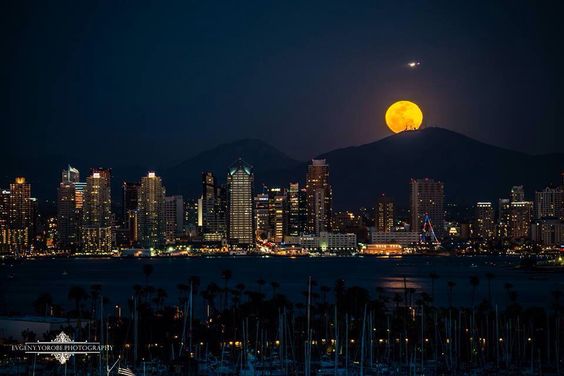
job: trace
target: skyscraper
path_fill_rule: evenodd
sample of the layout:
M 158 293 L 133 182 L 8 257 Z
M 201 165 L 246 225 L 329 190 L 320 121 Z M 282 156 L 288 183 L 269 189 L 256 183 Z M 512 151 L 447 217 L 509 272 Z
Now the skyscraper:
M 391 232 L 393 228 L 394 224 L 394 201 L 389 197 L 382 194 L 377 200 L 375 210 L 375 227 L 377 232 Z
M 183 196 L 179 195 L 173 196 L 165 196 L 165 239 L 168 244 L 174 244 L 176 241 L 176 237 L 184 232 L 184 203 Z
M 305 190 L 300 188 L 298 183 L 290 183 L 287 202 L 288 202 L 288 232 L 290 236 L 300 236 L 306 231 L 307 217 L 307 194 Z
M 59 250 L 70 251 L 75 252 L 79 247 L 79 228 L 80 218 L 76 203 L 76 190 L 75 185 L 80 179 L 79 171 L 69 165 L 67 169 L 63 169 L 61 174 L 62 178 L 58 188 L 57 207 L 57 245 Z
M 9 253 L 10 249 L 9 228 L 9 218 L 10 196 L 10 190 L 0 190 L 0 253 L 4 254 Z
M 149 172 L 147 176 L 141 178 L 138 200 L 138 237 L 139 241 L 143 247 L 159 249 L 164 245 L 165 225 L 165 189 L 160 178 L 153 172 Z
M 269 197 L 268 193 L 264 192 L 256 195 L 254 199 L 254 206 L 255 226 L 256 236 L 257 240 L 268 240 L 271 236 L 269 204 Z
M 269 219 L 271 231 L 271 240 L 276 243 L 280 243 L 284 241 L 284 236 L 288 234 L 288 226 L 286 192 L 280 188 L 271 188 L 269 192 Z
M 511 189 L 510 196 L 511 202 L 521 202 L 525 200 L 524 186 L 520 185 L 518 186 L 513 186 Z
M 498 211 L 497 232 L 497 236 L 501 239 L 505 239 L 509 238 L 509 232 L 511 209 L 511 203 L 509 199 L 499 199 L 498 204 Z
M 532 202 L 524 201 L 517 201 L 515 202 L 511 202 L 510 206 L 509 229 L 509 238 L 513 240 L 524 238 L 528 238 L 530 235 L 530 229 L 532 213 L 532 209 L 533 207 Z
M 228 198 L 229 238 L 232 243 L 244 245 L 249 245 L 253 243 L 255 237 L 253 225 L 253 187 L 254 177 L 252 171 L 252 167 L 240 159 L 230 167 L 227 178 L 228 184 Z
M 31 186 L 24 177 L 17 177 L 14 182 L 10 184 L 9 213 L 9 220 L 8 224 L 11 250 L 16 256 L 30 250 L 30 247 L 33 235 L 33 225 L 34 221 L 33 214 L 33 209 L 31 197 Z
M 110 185 L 111 173 L 110 169 L 96 168 L 91 170 L 91 174 L 87 177 L 86 186 L 84 192 L 84 197 L 82 221 L 81 242 L 83 252 L 90 253 L 107 253 L 111 252 L 112 246 L 111 196 L 111 190 Z
M 226 227 L 226 210 L 227 202 L 225 188 L 217 184 L 216 179 L 212 172 L 204 172 L 202 176 L 201 218 L 201 225 L 203 234 L 205 240 L 220 240 L 225 238 L 227 230 Z
M 547 187 L 544 190 L 535 192 L 534 211 L 535 209 L 535 219 L 539 219 L 547 217 L 552 217 L 564 220 L 564 191 L 559 187 L 555 188 Z
M 306 179 L 307 205 L 307 231 L 311 233 L 318 234 L 323 231 L 331 231 L 332 200 L 332 190 L 329 181 L 329 167 L 324 159 L 316 160 L 314 158 L 308 168 Z
M 495 225 L 494 210 L 493 206 L 491 202 L 479 202 L 476 204 L 475 215 L 475 233 L 476 237 L 484 239 L 493 239 L 495 235 Z
M 424 226 L 425 216 L 429 215 L 436 236 L 441 236 L 444 232 L 444 186 L 442 182 L 426 178 L 424 179 L 411 179 L 411 227 L 412 231 L 419 231 Z

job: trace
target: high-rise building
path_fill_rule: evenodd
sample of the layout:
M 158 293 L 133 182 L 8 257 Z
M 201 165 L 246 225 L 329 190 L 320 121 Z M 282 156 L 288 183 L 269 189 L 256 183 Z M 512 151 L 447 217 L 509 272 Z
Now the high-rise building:
M 204 172 L 202 175 L 202 191 L 200 211 L 201 217 L 201 226 L 203 235 L 205 240 L 220 240 L 226 237 L 227 230 L 226 225 L 226 212 L 227 202 L 225 188 L 217 184 L 217 182 L 212 172 Z
M 534 241 L 546 246 L 553 246 L 560 247 L 564 242 L 564 222 L 557 218 L 551 217 L 544 217 L 533 222 L 531 226 L 531 239 Z
M 33 225 L 34 221 L 33 214 L 33 205 L 31 195 L 31 186 L 24 177 L 17 177 L 14 182 L 10 184 L 9 213 L 9 219 L 8 223 L 9 233 L 9 240 L 11 251 L 17 256 L 22 254 L 30 250 L 31 243 L 33 236 Z
M 69 165 L 68 165 L 67 169 L 63 169 L 61 173 L 61 182 L 64 183 L 76 183 L 80 181 L 80 175 L 79 170 Z
M 381 195 L 377 200 L 375 210 L 375 227 L 377 232 L 391 232 L 394 226 L 394 202 L 389 196 Z
M 495 219 L 494 210 L 493 206 L 491 202 L 479 202 L 476 204 L 475 215 L 475 233 L 476 237 L 484 239 L 493 239 L 495 235 Z
M 270 224 L 269 197 L 268 193 L 264 192 L 265 193 L 260 193 L 255 196 L 254 201 L 255 228 L 257 240 L 269 240 L 271 235 L 270 232 L 271 231 Z
M 271 240 L 276 243 L 280 243 L 284 241 L 284 236 L 288 234 L 288 220 L 287 197 L 286 190 L 279 188 L 271 188 L 269 192 L 269 218 L 271 229 Z
M 122 214 L 124 221 L 128 216 L 129 211 L 136 211 L 138 207 L 138 199 L 140 184 L 137 182 L 130 182 L 124 181 L 122 187 Z
M 412 231 L 418 231 L 424 226 L 425 216 L 430 217 L 434 232 L 438 237 L 444 234 L 444 186 L 442 182 L 426 178 L 424 179 L 411 179 L 411 227 Z
M 176 237 L 183 234 L 184 230 L 184 203 L 183 196 L 179 195 L 172 196 L 165 196 L 165 239 L 168 244 L 174 244 L 176 241 Z
M 252 167 L 240 159 L 230 167 L 227 178 L 228 184 L 228 198 L 229 238 L 232 243 L 244 245 L 249 245 L 253 243 L 255 236 L 254 230 L 253 201 L 253 191 L 254 177 L 252 171 Z
M 290 183 L 287 200 L 288 206 L 288 234 L 291 236 L 299 236 L 305 233 L 307 221 L 307 194 L 305 189 L 300 189 L 299 183 Z
M 532 209 L 533 207 L 532 202 L 524 201 L 516 201 L 510 203 L 509 232 L 509 238 L 513 240 L 530 237 L 530 228 L 532 217 Z
M 313 159 L 308 168 L 306 179 L 307 205 L 307 231 L 311 233 L 318 234 L 323 231 L 331 231 L 332 201 L 332 189 L 329 183 L 329 167 L 325 159 Z
M 521 185 L 517 186 L 513 186 L 511 189 L 510 196 L 511 202 L 523 202 L 525 199 L 524 187 Z
M 111 175 L 111 169 L 96 168 L 91 170 L 91 174 L 87 177 L 86 186 L 84 190 L 82 214 L 82 225 L 81 237 L 82 251 L 86 253 L 110 253 L 112 248 L 111 191 L 110 185 Z
M 9 253 L 10 249 L 9 228 L 9 223 L 10 191 L 2 189 L 0 192 L 0 254 L 4 254 Z
M 498 211 L 497 230 L 497 234 L 498 238 L 503 239 L 509 239 L 509 231 L 511 212 L 511 201 L 508 199 L 499 199 L 498 204 Z
M 535 192 L 534 211 L 535 211 L 534 216 L 537 219 L 548 217 L 558 218 L 564 220 L 564 191 L 561 187 L 554 188 L 548 187 L 543 190 Z
M 187 237 L 192 238 L 198 235 L 198 200 L 186 200 L 184 206 L 184 211 L 185 215 L 184 220 L 184 232 Z
M 79 249 L 80 243 L 79 229 L 80 219 L 79 209 L 77 208 L 76 199 L 77 198 L 75 184 L 79 182 L 80 178 L 79 171 L 69 165 L 67 169 L 62 169 L 62 178 L 58 188 L 57 207 L 57 246 L 59 250 L 69 251 L 73 252 Z
M 141 178 L 138 200 L 138 237 L 139 241 L 144 248 L 149 248 L 159 249 L 164 245 L 165 225 L 165 189 L 160 178 L 153 172 L 149 172 L 147 176 Z

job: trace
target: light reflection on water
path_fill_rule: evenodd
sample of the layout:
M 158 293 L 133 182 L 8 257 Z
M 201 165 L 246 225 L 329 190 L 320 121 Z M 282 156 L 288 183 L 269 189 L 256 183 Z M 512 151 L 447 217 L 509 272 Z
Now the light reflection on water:
M 256 280 L 263 279 L 267 282 L 261 289 L 269 298 L 272 293 L 270 282 L 277 281 L 281 286 L 276 290 L 295 301 L 303 299 L 302 292 L 307 290 L 307 280 L 310 275 L 317 283 L 317 290 L 323 285 L 333 288 L 337 279 L 344 279 L 346 286 L 360 286 L 368 289 L 372 297 L 376 296 L 379 286 L 390 297 L 404 288 L 404 276 L 408 287 L 415 289 L 415 295 L 424 291 L 431 295 L 431 282 L 430 273 L 435 272 L 439 277 L 435 282 L 435 296 L 437 304 L 446 305 L 448 301 L 448 281 L 455 282 L 452 295 L 454 305 L 471 305 L 472 288 L 469 281 L 471 276 L 478 275 L 480 282 L 476 289 L 476 301 L 489 297 L 490 288 L 494 304 L 505 305 L 508 301 L 508 294 L 504 284 L 511 282 L 521 304 L 548 306 L 551 302 L 551 291 L 564 289 L 564 273 L 542 273 L 515 269 L 520 259 L 513 257 L 440 257 L 411 256 L 397 259 L 360 258 L 356 257 L 286 258 L 277 257 L 265 258 L 250 257 L 123 259 L 86 259 L 82 258 L 30 260 L 12 265 L 0 265 L 0 310 L 18 311 L 28 313 L 32 311 L 32 303 L 41 292 L 48 292 L 53 296 L 55 303 L 69 307 L 72 303 L 67 299 L 69 287 L 79 284 L 88 291 L 93 283 L 102 284 L 102 293 L 113 304 L 125 304 L 133 292 L 132 286 L 136 284 L 146 284 L 141 265 L 148 263 L 154 265 L 154 271 L 149 278 L 149 285 L 167 290 L 169 303 L 177 302 L 178 295 L 177 284 L 186 282 L 191 275 L 200 276 L 202 289 L 212 281 L 222 287 L 221 271 L 228 268 L 234 276 L 228 281 L 231 288 L 242 281 L 250 290 L 260 290 Z M 485 273 L 491 273 L 496 276 L 489 284 Z M 332 299 L 333 291 L 327 296 Z

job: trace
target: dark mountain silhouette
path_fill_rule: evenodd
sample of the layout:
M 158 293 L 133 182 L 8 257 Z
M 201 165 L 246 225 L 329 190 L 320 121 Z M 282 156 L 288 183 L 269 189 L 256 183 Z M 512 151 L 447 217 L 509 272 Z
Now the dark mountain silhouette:
M 201 173 L 205 171 L 212 171 L 219 183 L 225 183 L 228 168 L 239 158 L 252 165 L 255 176 L 257 187 L 261 185 L 263 175 L 270 177 L 268 183 L 276 181 L 280 184 L 287 184 L 282 180 L 278 180 L 274 178 L 279 170 L 283 175 L 292 170 L 302 163 L 291 158 L 267 143 L 256 139 L 246 139 L 224 144 L 198 154 L 166 170 L 162 173 L 168 192 L 180 192 L 188 198 L 195 198 L 201 194 Z
M 491 201 L 496 202 L 498 198 L 508 196 L 511 185 L 524 185 L 531 199 L 533 190 L 542 188 L 551 183 L 558 182 L 560 172 L 564 167 L 564 154 L 557 154 L 534 156 L 497 147 L 480 142 L 460 134 L 441 128 L 429 128 L 413 132 L 403 132 L 369 144 L 336 150 L 319 156 L 326 159 L 330 165 L 330 179 L 333 187 L 335 206 L 339 208 L 367 205 L 372 206 L 378 194 L 383 193 L 395 198 L 401 205 L 409 202 L 409 184 L 411 178 L 433 178 L 444 181 L 446 200 L 456 203 L 471 204 L 477 201 Z
M 409 184 L 411 178 L 434 178 L 444 182 L 447 202 L 470 204 L 480 201 L 493 201 L 508 196 L 511 185 L 524 185 L 529 199 L 534 191 L 559 182 L 560 174 L 564 169 L 564 154 L 560 153 L 536 156 L 492 146 L 442 128 L 428 128 L 422 130 L 397 134 L 369 144 L 335 150 L 318 156 L 326 159 L 330 167 L 330 180 L 333 187 L 335 209 L 355 209 L 361 206 L 372 207 L 378 195 L 384 193 L 392 197 L 401 205 L 409 203 Z M 201 173 L 208 170 L 214 172 L 219 182 L 224 184 L 229 166 L 240 157 L 253 166 L 257 190 L 263 185 L 288 186 L 289 182 L 299 181 L 303 185 L 309 161 L 297 161 L 265 142 L 253 138 L 216 146 L 169 168 L 156 169 L 163 178 L 168 194 L 182 194 L 186 199 L 197 198 L 201 193 Z M 71 159 L 61 156 L 51 156 L 46 158 L 27 160 L 15 158 L 13 163 L 8 163 L 2 174 L 2 189 L 17 175 L 27 176 L 32 185 L 33 194 L 43 200 L 55 200 L 61 170 L 69 162 L 80 169 L 84 178 L 87 174 L 92 162 L 77 158 Z M 118 206 L 121 200 L 119 186 L 123 180 L 138 180 L 149 169 L 141 166 L 114 166 L 113 181 L 113 200 Z

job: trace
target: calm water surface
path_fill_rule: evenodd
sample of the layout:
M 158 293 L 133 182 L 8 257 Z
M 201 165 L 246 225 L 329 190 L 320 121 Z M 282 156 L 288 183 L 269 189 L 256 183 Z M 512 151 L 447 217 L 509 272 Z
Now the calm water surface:
M 191 275 L 200 276 L 202 288 L 212 281 L 223 287 L 222 270 L 229 269 L 233 275 L 229 283 L 231 287 L 242 281 L 248 289 L 259 290 L 256 280 L 263 279 L 268 283 L 262 288 L 264 293 L 271 294 L 270 282 L 275 281 L 280 284 L 278 292 L 285 294 L 293 300 L 303 299 L 302 292 L 307 290 L 308 275 L 318 282 L 317 290 L 322 285 L 334 287 L 336 279 L 344 279 L 347 286 L 357 285 L 367 288 L 373 297 L 377 287 L 383 287 L 388 295 L 403 291 L 403 276 L 407 278 L 407 286 L 416 289 L 416 294 L 425 291 L 431 294 L 431 282 L 430 273 L 436 272 L 439 276 L 434 285 L 437 303 L 446 305 L 448 300 L 447 281 L 455 281 L 454 304 L 471 305 L 472 288 L 469 282 L 470 276 L 476 275 L 481 279 L 477 291 L 477 301 L 488 297 L 488 282 L 485 276 L 487 272 L 495 274 L 491 287 L 494 303 L 505 305 L 508 300 L 505 284 L 510 282 L 518 294 L 518 301 L 524 305 L 550 306 L 552 290 L 564 291 L 564 273 L 552 272 L 537 272 L 514 269 L 519 262 L 518 258 L 505 256 L 447 257 L 410 256 L 397 259 L 384 259 L 368 257 L 284 258 L 273 257 L 269 258 L 251 257 L 126 259 L 87 259 L 83 258 L 26 260 L 22 262 L 6 262 L 0 266 L 0 312 L 13 311 L 28 313 L 33 312 L 32 303 L 41 292 L 49 292 L 57 303 L 69 308 L 73 304 L 67 297 L 69 288 L 74 285 L 82 286 L 88 291 L 93 283 L 102 284 L 102 294 L 109 298 L 111 303 L 125 305 L 128 297 L 132 295 L 134 284 L 146 284 L 142 268 L 144 264 L 154 265 L 154 271 L 149 278 L 149 284 L 157 288 L 164 288 L 168 293 L 168 302 L 174 302 L 178 299 L 177 284 L 186 282 Z

